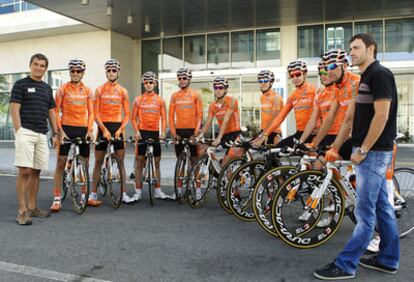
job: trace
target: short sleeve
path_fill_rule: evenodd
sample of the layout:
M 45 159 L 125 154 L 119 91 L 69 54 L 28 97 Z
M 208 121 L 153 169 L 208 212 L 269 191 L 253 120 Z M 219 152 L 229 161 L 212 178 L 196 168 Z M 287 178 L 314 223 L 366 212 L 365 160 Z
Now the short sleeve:
M 10 103 L 12 102 L 21 104 L 23 100 L 24 92 L 22 86 L 19 82 L 16 82 L 13 87 L 11 93 Z
M 49 109 L 57 108 L 56 107 L 56 105 L 55 100 L 53 96 L 53 91 L 51 87 L 49 86 L 48 85 L 49 99 Z
M 372 74 L 370 84 L 371 92 L 373 93 L 374 97 L 374 101 L 380 99 L 387 99 L 392 100 L 396 98 L 392 96 L 395 90 L 395 81 L 393 76 L 390 72 L 385 70 L 380 70 L 382 71 L 376 71 L 376 72 Z

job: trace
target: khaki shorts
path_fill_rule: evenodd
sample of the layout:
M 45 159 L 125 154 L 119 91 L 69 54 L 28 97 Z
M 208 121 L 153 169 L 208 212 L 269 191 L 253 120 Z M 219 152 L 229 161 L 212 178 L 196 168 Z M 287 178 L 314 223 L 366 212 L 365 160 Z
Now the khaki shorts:
M 40 170 L 48 168 L 49 154 L 49 150 L 47 141 L 47 137 L 45 134 L 37 133 L 31 130 L 21 127 L 15 134 L 15 161 L 14 165 L 18 167 L 24 167 L 36 169 Z

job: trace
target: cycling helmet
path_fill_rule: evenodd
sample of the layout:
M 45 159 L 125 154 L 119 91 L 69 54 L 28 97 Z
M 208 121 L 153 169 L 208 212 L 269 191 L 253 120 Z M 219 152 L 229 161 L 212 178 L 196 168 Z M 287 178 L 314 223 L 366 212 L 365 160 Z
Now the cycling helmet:
M 192 71 L 187 67 L 182 67 L 177 70 L 177 77 L 187 77 L 189 79 L 193 78 L 192 77 Z
M 319 69 L 317 70 L 320 70 L 325 68 L 325 62 L 323 58 L 319 61 L 317 68 Z
M 152 81 L 157 83 L 158 81 L 157 76 L 154 72 L 150 71 L 145 72 L 142 76 L 142 83 L 144 83 L 144 81 Z
M 229 86 L 228 80 L 224 77 L 222 76 L 218 76 L 214 78 L 213 82 L 213 86 L 220 85 L 222 85 L 227 89 Z
M 296 71 L 307 72 L 307 66 L 305 62 L 298 60 L 290 63 L 287 68 L 288 73 Z
M 121 68 L 120 62 L 119 64 L 118 60 L 114 59 L 109 59 L 111 60 L 106 61 L 105 66 L 105 70 L 113 68 L 117 69 L 119 72 Z
M 268 70 L 263 70 L 259 72 L 258 77 L 257 75 L 258 80 L 265 79 L 269 79 L 270 83 L 273 83 L 275 81 L 275 77 L 273 72 Z
M 86 67 L 86 65 L 84 61 L 77 59 L 73 59 L 69 61 L 68 66 L 69 69 L 76 68 L 78 68 L 82 70 L 83 71 L 85 71 Z
M 347 54 L 346 51 L 338 48 L 336 49 L 331 49 L 324 53 L 323 60 L 325 61 L 325 65 L 328 65 L 333 63 L 340 64 L 348 64 Z

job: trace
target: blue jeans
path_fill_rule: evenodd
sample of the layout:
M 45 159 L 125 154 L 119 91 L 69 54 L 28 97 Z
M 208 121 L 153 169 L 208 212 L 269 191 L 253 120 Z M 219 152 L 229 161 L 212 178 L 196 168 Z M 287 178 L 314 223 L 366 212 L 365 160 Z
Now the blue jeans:
M 356 166 L 356 200 L 355 212 L 357 223 L 350 239 L 343 250 L 335 260 L 335 265 L 345 271 L 351 274 L 355 274 L 360 257 L 363 255 L 373 236 L 375 226 L 377 225 L 380 237 L 380 250 L 378 254 L 378 262 L 382 265 L 398 269 L 400 252 L 399 235 L 394 209 L 388 201 L 388 197 L 385 174 L 392 157 L 392 151 L 370 151 L 363 162 Z

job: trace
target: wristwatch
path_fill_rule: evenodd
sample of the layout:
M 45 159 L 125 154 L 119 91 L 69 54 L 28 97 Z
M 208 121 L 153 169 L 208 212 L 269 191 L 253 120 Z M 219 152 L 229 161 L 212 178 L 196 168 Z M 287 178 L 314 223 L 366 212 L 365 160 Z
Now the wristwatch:
M 356 152 L 360 155 L 364 157 L 367 155 L 367 152 L 363 149 L 361 147 L 357 147 L 356 150 Z
M 53 138 L 55 136 L 59 136 L 59 133 L 55 132 L 53 134 Z

